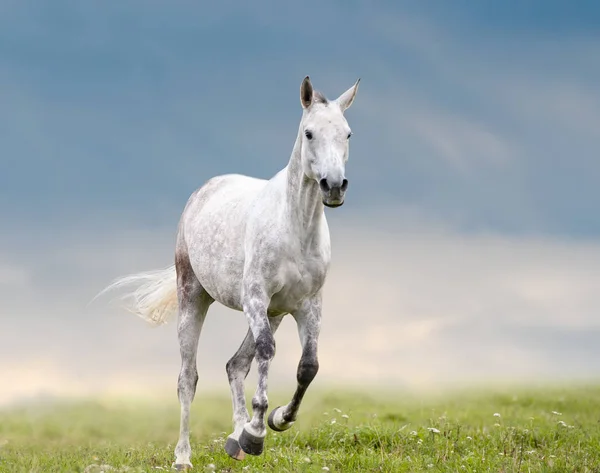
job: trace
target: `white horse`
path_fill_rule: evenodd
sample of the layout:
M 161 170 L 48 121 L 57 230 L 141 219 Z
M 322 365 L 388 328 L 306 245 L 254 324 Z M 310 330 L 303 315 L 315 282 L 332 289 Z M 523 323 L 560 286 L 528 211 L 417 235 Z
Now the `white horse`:
M 178 395 L 181 407 L 180 434 L 175 451 L 175 467 L 179 469 L 191 468 L 191 448 L 189 440 L 189 417 L 198 379 L 196 361 L 200 332 L 209 307 L 215 300 L 228 307 L 245 313 L 250 328 L 239 349 L 226 365 L 232 395 L 234 432 L 227 439 L 225 449 L 231 457 L 240 460 L 247 454 L 258 455 L 262 453 L 266 433 L 265 416 L 268 408 L 267 387 L 269 365 L 275 353 L 274 333 L 287 313 L 296 319 L 303 352 L 297 370 L 297 388 L 291 402 L 270 412 L 267 423 L 275 431 L 288 430 L 295 421 L 303 396 L 318 370 L 317 347 L 321 321 L 322 291 L 331 258 L 330 236 L 323 206 L 337 207 L 342 205 L 348 184 L 345 174 L 351 131 L 343 113 L 354 101 L 360 79 L 333 102 L 314 90 L 308 75 L 300 86 L 300 99 L 303 111 L 298 133 L 289 163 L 269 181 L 240 175 L 223 175 L 212 178 L 190 196 L 180 220 L 175 251 L 175 264 L 167 269 L 128 276 L 115 281 L 106 290 L 133 283 L 139 286 L 126 296 L 132 301 L 130 309 L 154 325 L 163 323 L 178 310 L 178 334 L 182 362 L 178 382 Z M 258 385 L 252 401 L 253 417 L 249 416 L 244 397 L 244 382 L 254 357 L 257 361 Z

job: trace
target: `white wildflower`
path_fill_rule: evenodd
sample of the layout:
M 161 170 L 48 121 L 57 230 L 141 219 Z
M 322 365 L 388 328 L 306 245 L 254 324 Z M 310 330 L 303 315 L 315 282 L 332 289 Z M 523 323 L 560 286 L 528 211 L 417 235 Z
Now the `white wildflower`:
M 335 424 L 336 423 L 336 419 L 334 418 L 333 418 L 330 423 L 331 423 L 331 425 Z
M 429 427 L 428 430 L 429 432 L 430 430 L 430 432 L 435 434 L 440 433 L 440 429 L 439 431 L 438 429 L 433 427 Z
M 323 469 L 321 470 L 326 471 L 330 471 L 330 469 L 326 466 L 325 466 L 321 468 Z
M 471 436 L 467 436 L 466 439 L 471 440 L 473 440 Z
M 494 413 L 493 416 L 496 417 L 500 418 L 501 416 L 501 414 L 499 413 Z
M 333 408 L 334 411 L 338 413 L 339 413 L 343 412 L 341 410 L 337 408 Z
M 565 427 L 567 427 L 567 426 L 566 422 L 565 422 L 561 420 L 562 421 L 558 421 L 558 425 Z
M 417 434 L 417 432 L 413 430 L 413 431 L 410 432 L 410 435 L 416 436 Z
M 559 416 L 562 416 L 562 413 L 556 411 L 552 411 L 552 414 Z
M 311 459 L 309 457 L 305 457 L 303 460 L 305 461 L 303 462 L 310 463 L 311 463 Z
M 349 416 L 346 414 L 342 414 L 341 417 L 347 419 L 349 419 Z

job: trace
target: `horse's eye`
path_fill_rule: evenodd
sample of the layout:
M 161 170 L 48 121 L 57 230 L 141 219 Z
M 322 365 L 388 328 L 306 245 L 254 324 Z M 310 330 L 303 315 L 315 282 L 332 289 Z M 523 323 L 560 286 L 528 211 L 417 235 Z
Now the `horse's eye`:
M 307 130 L 305 131 L 305 135 L 309 141 L 310 140 L 314 137 L 313 136 L 312 132 L 311 132 Z
M 347 136 L 347 139 L 350 139 L 352 135 L 352 132 L 349 132 Z

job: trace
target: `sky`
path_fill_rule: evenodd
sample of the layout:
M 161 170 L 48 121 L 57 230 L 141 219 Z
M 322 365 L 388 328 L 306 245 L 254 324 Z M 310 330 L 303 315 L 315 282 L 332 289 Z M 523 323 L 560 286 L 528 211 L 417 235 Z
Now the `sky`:
M 350 186 L 344 207 L 327 212 L 333 243 L 333 266 L 326 284 L 319 384 L 339 383 L 429 387 L 450 383 L 511 379 L 597 378 L 600 270 L 600 185 L 600 5 L 592 1 L 420 2 L 305 1 L 291 5 L 263 0 L 249 4 L 227 1 L 206 5 L 191 1 L 39 2 L 8 0 L 0 4 L 0 251 L 0 379 L 16 380 L 0 388 L 0 404 L 43 394 L 137 393 L 164 388 L 173 391 L 179 365 L 174 323 L 156 330 L 104 300 L 87 303 L 116 276 L 170 265 L 177 223 L 188 196 L 213 175 L 235 172 L 268 179 L 287 164 L 300 120 L 299 85 L 306 74 L 327 97 L 335 98 L 361 77 L 359 93 L 347 116 L 353 131 L 347 174 Z M 206 323 L 199 353 L 201 385 L 228 392 L 224 366 L 247 330 L 243 315 L 214 305 Z M 281 327 L 273 375 L 274 385 L 292 385 L 300 351 L 292 319 Z

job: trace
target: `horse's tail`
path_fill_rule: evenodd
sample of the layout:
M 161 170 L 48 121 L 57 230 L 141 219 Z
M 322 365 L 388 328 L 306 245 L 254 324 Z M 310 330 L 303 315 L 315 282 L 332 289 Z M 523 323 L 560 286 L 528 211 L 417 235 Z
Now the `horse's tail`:
M 164 269 L 134 274 L 119 278 L 114 281 L 96 297 L 108 291 L 131 285 L 138 286 L 122 296 L 126 309 L 142 318 L 154 326 L 165 324 L 178 310 L 176 275 L 175 265 Z

